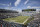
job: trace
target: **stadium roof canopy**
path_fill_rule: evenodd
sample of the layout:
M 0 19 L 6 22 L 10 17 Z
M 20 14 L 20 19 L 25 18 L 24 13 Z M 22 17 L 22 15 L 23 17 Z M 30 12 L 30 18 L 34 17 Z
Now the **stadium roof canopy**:
M 24 9 L 21 11 L 36 11 L 36 9 Z
M 16 11 L 12 10 L 0 9 L 0 13 L 19 13 Z

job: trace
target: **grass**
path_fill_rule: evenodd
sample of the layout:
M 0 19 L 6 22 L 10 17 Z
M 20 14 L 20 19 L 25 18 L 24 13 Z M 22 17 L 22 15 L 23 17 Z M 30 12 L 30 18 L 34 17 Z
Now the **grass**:
M 25 25 L 30 22 L 30 21 L 34 19 L 35 18 L 30 19 L 29 17 L 31 16 L 19 16 L 14 18 L 10 18 L 2 19 L 5 21 L 10 22 L 14 22 L 23 23 L 26 19 L 27 21 L 23 24 Z
M 20 16 L 13 18 L 9 18 L 3 19 L 4 21 L 13 22 L 23 23 L 25 20 L 29 18 L 29 16 Z

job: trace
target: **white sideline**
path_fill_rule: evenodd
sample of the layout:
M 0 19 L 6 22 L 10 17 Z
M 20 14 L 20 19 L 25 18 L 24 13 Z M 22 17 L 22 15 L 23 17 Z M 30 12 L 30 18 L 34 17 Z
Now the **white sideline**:
M 23 24 L 27 21 L 30 17 L 24 21 Z

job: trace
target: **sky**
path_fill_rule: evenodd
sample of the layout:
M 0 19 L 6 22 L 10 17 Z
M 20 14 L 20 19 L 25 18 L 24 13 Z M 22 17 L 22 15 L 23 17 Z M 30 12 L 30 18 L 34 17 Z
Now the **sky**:
M 40 9 L 40 0 L 0 0 L 0 8 L 4 9 L 2 8 L 7 9 L 11 10 L 9 9 L 14 10 L 19 10 L 17 11 L 24 9 L 28 9 L 32 8 L 36 9 Z

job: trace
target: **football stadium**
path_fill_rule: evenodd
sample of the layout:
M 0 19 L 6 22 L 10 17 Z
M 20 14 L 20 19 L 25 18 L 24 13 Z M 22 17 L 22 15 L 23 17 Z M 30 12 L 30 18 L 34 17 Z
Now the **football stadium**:
M 2 24 L 3 27 L 5 26 L 3 25 L 10 27 L 10 26 L 14 27 L 18 26 L 16 27 L 21 27 L 19 26 L 23 27 L 27 27 L 27 24 L 34 19 L 32 16 L 25 16 L 20 14 L 16 11 L 9 10 L 1 9 L 0 12 L 0 16 L 3 16 L 1 17 L 0 17 L 1 19 L 0 20 L 2 20 L 1 24 Z M 3 12 L 2 13 L 2 11 L 3 11 Z

